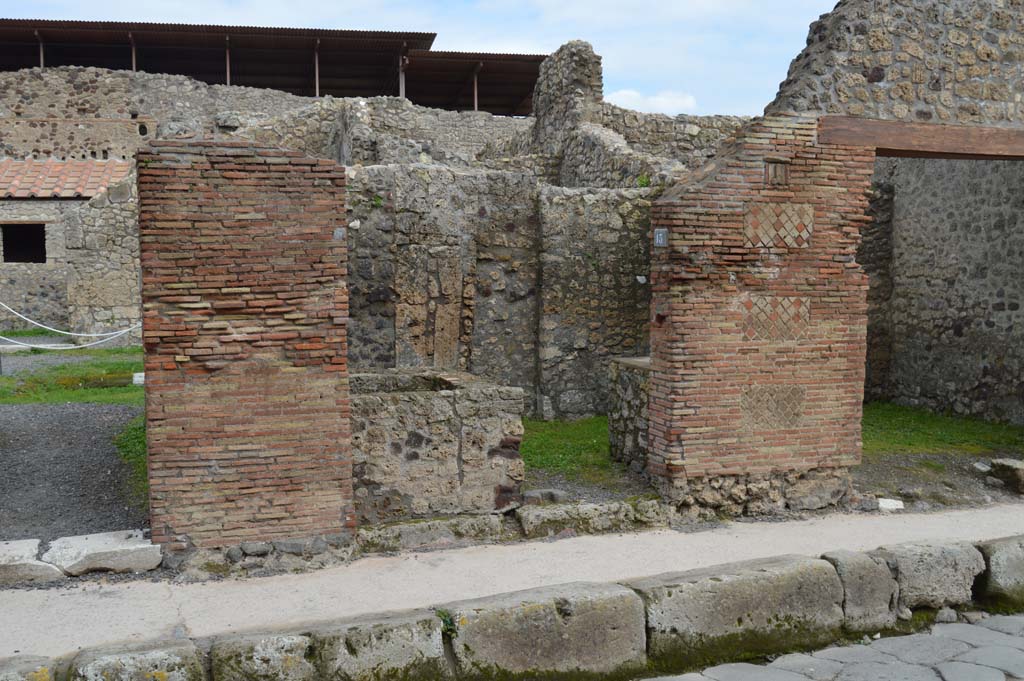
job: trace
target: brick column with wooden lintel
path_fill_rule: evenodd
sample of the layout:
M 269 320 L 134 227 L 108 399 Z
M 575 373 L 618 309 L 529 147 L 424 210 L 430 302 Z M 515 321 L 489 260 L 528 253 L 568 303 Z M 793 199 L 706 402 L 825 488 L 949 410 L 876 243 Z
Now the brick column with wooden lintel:
M 849 492 L 848 467 L 859 463 L 867 320 L 867 279 L 855 258 L 862 223 L 866 222 L 867 196 L 875 161 L 873 148 L 818 143 L 815 116 L 778 115 L 753 121 L 698 180 L 669 189 L 653 209 L 651 371 L 647 472 L 667 495 L 685 505 L 756 514 L 788 509 L 818 508 L 837 503 Z
M 354 528 L 346 327 L 348 318 L 344 208 L 345 170 L 331 162 L 307 158 L 295 153 L 231 142 L 156 142 L 138 154 L 149 480 L 153 540 L 173 548 L 225 546 L 243 541 L 346 535 Z

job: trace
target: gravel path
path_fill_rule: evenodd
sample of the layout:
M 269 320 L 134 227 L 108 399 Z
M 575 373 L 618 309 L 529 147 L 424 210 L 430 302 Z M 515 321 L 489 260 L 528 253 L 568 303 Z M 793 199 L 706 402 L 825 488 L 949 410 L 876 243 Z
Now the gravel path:
M 14 376 L 33 372 L 45 367 L 77 363 L 89 360 L 90 356 L 80 352 L 51 352 L 43 354 L 23 353 L 16 353 L 4 354 L 0 360 L 3 376 Z
M 129 470 L 120 458 L 111 440 L 129 420 L 141 412 L 141 408 L 121 405 L 77 404 L 32 404 L 28 405 L 0 405 L 0 540 L 36 538 L 47 541 L 63 536 L 146 527 L 146 513 L 131 504 L 127 482 Z

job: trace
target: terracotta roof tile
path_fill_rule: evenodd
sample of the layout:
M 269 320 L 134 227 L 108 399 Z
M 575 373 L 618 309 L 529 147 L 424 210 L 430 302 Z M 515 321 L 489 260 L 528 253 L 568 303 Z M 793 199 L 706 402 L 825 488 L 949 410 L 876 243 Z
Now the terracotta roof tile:
M 127 177 L 131 170 L 131 162 L 118 160 L 32 160 L 0 159 L 0 199 L 7 198 L 90 198 L 106 190 L 109 185 Z

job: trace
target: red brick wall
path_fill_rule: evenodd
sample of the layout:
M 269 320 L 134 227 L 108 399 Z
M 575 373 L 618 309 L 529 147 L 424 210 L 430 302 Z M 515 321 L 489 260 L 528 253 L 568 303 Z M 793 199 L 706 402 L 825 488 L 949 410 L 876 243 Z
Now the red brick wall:
M 158 142 L 138 154 L 147 419 L 153 541 L 173 545 L 220 546 L 244 541 L 340 534 L 353 528 L 346 332 L 348 309 L 344 223 L 344 170 L 332 163 L 278 150 L 254 148 L 241 143 L 196 143 Z
M 649 472 L 677 481 L 695 478 L 844 467 L 859 463 L 866 340 L 866 278 L 855 258 L 874 162 L 874 150 L 816 144 L 815 117 L 776 116 L 753 122 L 703 179 L 668 191 L 654 208 L 653 227 L 669 229 L 669 246 L 652 248 L 653 300 Z M 771 184 L 765 160 L 780 161 L 772 177 L 789 176 L 787 185 Z

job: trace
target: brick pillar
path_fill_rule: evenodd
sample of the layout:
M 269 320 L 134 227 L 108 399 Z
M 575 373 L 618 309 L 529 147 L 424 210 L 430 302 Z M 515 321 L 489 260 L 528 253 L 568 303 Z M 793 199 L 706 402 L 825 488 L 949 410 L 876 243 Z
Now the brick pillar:
M 751 122 L 704 177 L 668 190 L 653 209 L 653 229 L 667 230 L 667 246 L 652 246 L 652 371 L 650 399 L 649 472 L 677 498 L 759 512 L 806 503 L 789 498 L 788 487 L 799 486 L 801 473 L 812 470 L 841 471 L 859 462 L 866 340 L 866 277 L 855 259 L 874 163 L 874 150 L 817 144 L 817 118 L 779 115 Z M 734 492 L 720 487 L 725 478 L 748 485 Z M 842 496 L 842 485 L 835 485 L 825 495 Z M 805 497 L 819 493 L 807 487 Z
M 153 541 L 174 546 L 221 546 L 244 541 L 344 534 L 354 528 L 346 326 L 348 319 L 344 209 L 344 169 L 328 161 L 309 159 L 296 153 L 225 142 L 156 142 L 138 155 L 146 389 L 146 409 Z

